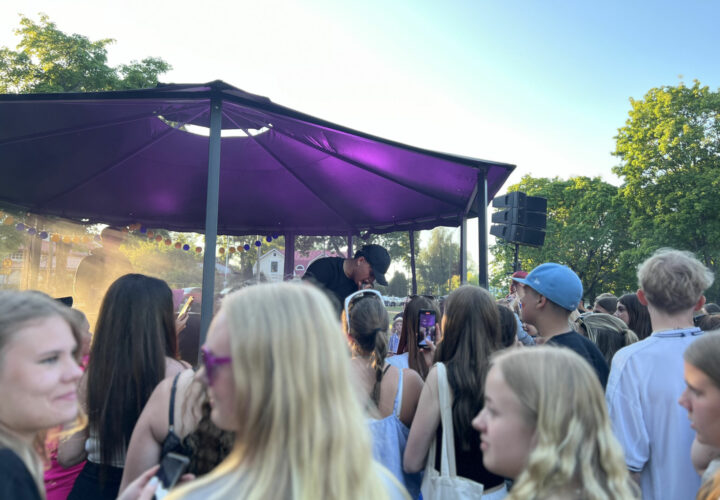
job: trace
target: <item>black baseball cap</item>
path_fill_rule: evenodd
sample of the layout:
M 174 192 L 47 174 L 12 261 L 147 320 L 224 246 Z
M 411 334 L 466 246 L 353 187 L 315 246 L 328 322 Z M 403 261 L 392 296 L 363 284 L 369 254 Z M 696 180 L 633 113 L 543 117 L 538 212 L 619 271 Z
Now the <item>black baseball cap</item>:
M 384 286 L 388 285 L 385 275 L 390 265 L 391 259 L 387 250 L 382 246 L 375 244 L 369 244 L 362 247 L 359 252 L 356 253 L 355 258 L 364 257 L 371 267 L 376 281 L 380 284 Z
M 65 296 L 67 297 L 63 297 L 55 298 L 54 300 L 65 305 L 65 306 L 72 307 L 73 305 L 73 297 L 71 296 Z

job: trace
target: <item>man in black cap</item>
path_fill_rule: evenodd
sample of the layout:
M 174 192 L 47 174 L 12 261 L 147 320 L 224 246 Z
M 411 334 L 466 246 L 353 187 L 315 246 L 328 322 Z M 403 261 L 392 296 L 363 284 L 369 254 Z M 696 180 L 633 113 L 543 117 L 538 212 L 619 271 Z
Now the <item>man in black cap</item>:
M 303 280 L 309 280 L 328 291 L 330 296 L 338 300 L 336 304 L 338 310 L 342 310 L 342 305 L 346 297 L 352 293 L 365 288 L 372 288 L 375 281 L 384 286 L 388 284 L 385 276 L 391 261 L 389 254 L 384 247 L 374 244 L 364 245 L 352 258 L 344 259 L 340 257 L 326 257 L 317 260 L 310 265 L 303 276 Z

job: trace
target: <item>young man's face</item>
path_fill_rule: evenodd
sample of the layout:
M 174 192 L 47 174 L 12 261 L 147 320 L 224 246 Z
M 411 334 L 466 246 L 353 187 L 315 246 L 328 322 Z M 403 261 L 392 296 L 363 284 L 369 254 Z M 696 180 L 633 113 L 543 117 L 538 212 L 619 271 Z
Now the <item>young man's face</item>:
M 356 262 L 356 266 L 354 270 L 352 279 L 357 283 L 359 289 L 366 288 L 372 288 L 375 281 L 375 276 L 369 262 L 363 257 L 359 257 Z
M 522 321 L 534 325 L 536 308 L 540 295 L 530 287 L 526 285 L 518 283 L 517 288 L 518 297 L 519 297 L 521 305 L 521 310 L 520 314 Z

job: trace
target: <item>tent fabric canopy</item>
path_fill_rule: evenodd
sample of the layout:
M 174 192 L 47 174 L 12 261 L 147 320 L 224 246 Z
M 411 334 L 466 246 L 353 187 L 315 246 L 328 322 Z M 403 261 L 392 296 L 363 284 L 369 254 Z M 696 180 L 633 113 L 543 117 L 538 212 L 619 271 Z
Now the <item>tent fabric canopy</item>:
M 232 235 L 265 234 L 351 235 L 460 225 L 464 218 L 478 215 L 473 204 L 483 177 L 487 182 L 487 201 L 493 198 L 515 166 L 428 151 L 365 134 L 315 118 L 276 104 L 265 97 L 253 95 L 220 81 L 194 85 L 160 85 L 154 89 L 89 93 L 0 95 L 0 203 L 37 213 L 86 222 L 125 225 L 135 223 L 177 231 L 205 232 L 209 137 L 193 132 L 193 128 L 210 126 L 211 103 L 220 103 L 222 116 L 218 233 Z

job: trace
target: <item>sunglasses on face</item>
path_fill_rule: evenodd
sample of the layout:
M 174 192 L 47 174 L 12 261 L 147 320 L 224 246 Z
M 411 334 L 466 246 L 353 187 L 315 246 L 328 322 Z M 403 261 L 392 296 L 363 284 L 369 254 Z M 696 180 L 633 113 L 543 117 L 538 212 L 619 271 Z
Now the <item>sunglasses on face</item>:
M 201 356 L 203 364 L 204 365 L 209 385 L 213 385 L 215 380 L 216 368 L 219 366 L 230 363 L 233 359 L 230 357 L 218 357 L 213 355 L 213 352 L 203 346 L 201 349 Z
M 379 291 L 372 289 L 364 289 L 353 293 L 346 297 L 344 303 L 345 317 L 349 322 L 349 310 L 352 305 L 358 301 L 366 297 L 371 297 L 375 296 L 384 304 L 381 293 Z

